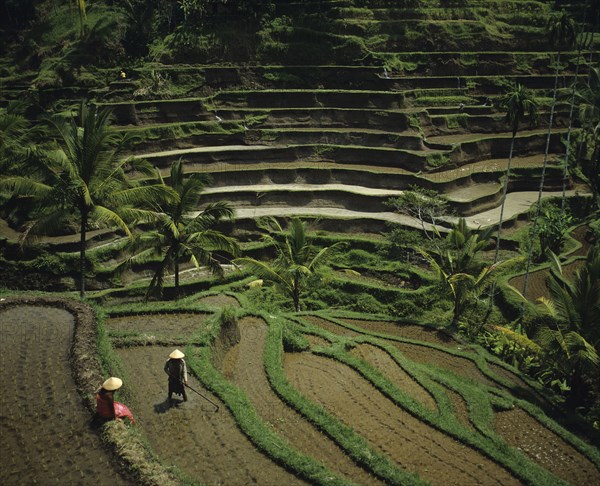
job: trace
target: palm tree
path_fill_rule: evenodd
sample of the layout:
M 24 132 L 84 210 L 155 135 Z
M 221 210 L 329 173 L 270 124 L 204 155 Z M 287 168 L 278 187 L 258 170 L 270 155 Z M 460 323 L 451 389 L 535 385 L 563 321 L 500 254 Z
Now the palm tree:
M 485 266 L 476 258 L 478 252 L 485 248 L 489 243 L 493 228 L 491 227 L 479 234 L 469 229 L 464 218 L 460 218 L 446 238 L 450 248 L 436 256 L 422 249 L 418 250 L 426 259 L 448 291 L 452 298 L 453 304 L 453 311 L 452 326 L 457 326 L 462 315 L 473 298 L 480 295 L 493 281 L 492 276 L 500 266 L 506 262 Z
M 298 218 L 293 218 L 289 223 L 288 232 L 284 232 L 278 221 L 274 218 L 266 218 L 258 221 L 260 228 L 268 232 L 263 239 L 274 246 L 276 253 L 276 257 L 273 263 L 269 264 L 250 258 L 241 258 L 236 260 L 235 264 L 244 265 L 251 272 L 259 278 L 272 282 L 291 298 L 295 310 L 300 312 L 300 297 L 310 278 L 319 278 L 319 272 L 324 266 L 333 249 L 339 247 L 341 242 L 319 250 L 311 244 L 307 236 L 307 224 Z M 283 234 L 283 240 L 278 239 L 274 233 Z
M 19 101 L 12 101 L 4 108 L 0 108 L 0 174 L 6 175 L 18 173 L 18 171 L 22 169 L 21 164 L 26 155 L 27 149 L 31 141 L 31 125 L 23 113 L 25 109 L 25 104 Z
M 520 122 L 528 115 L 531 121 L 537 117 L 537 112 L 538 104 L 530 91 L 524 85 L 517 84 L 510 87 L 505 94 L 499 101 L 499 106 L 506 110 L 506 121 L 510 125 L 512 134 L 503 190 L 497 234 L 497 238 L 494 263 L 497 262 L 499 253 L 501 236 L 501 229 L 503 222 L 503 217 L 509 181 L 515 140 L 519 127 Z
M 127 222 L 141 216 L 144 211 L 135 209 L 134 205 L 162 194 L 156 187 L 137 187 L 129 184 L 124 169 L 127 163 L 133 164 L 142 172 L 148 168 L 142 161 L 130 161 L 120 157 L 128 138 L 118 134 L 110 128 L 111 111 L 81 102 L 78 112 L 70 117 L 52 116 L 45 119 L 53 134 L 50 149 L 38 153 L 38 157 L 32 159 L 28 174 L 5 178 L 2 184 L 18 196 L 28 198 L 36 203 L 36 214 L 25 226 L 21 239 L 25 243 L 50 231 L 61 230 L 75 219 L 79 219 L 80 237 L 80 254 L 79 271 L 81 296 L 85 296 L 86 234 L 89 222 L 93 220 L 101 224 L 112 224 L 130 236 Z
M 548 283 L 551 299 L 539 298 L 544 307 L 555 320 L 555 326 L 543 326 L 538 332 L 537 339 L 559 373 L 566 377 L 571 389 L 570 396 L 573 403 L 579 404 L 584 397 L 587 386 L 586 377 L 591 373 L 596 375 L 600 366 L 600 329 L 597 324 L 600 320 L 600 247 L 596 246 L 588 254 L 585 266 L 577 272 L 573 280 L 569 280 L 564 274 L 558 258 L 551 252 L 551 275 Z
M 208 266 L 215 274 L 222 275 L 224 270 L 215 255 L 216 252 L 226 252 L 235 256 L 240 251 L 235 239 L 226 236 L 214 228 L 219 221 L 233 218 L 233 211 L 224 201 L 206 205 L 201 211 L 197 211 L 201 195 L 209 181 L 208 177 L 198 172 L 185 177 L 182 160 L 178 160 L 171 166 L 170 177 L 168 184 L 158 175 L 166 193 L 170 190 L 177 196 L 173 199 L 166 199 L 154 206 L 154 215 L 150 221 L 157 226 L 155 230 L 144 232 L 135 238 L 133 249 L 137 252 L 127 263 L 141 263 L 160 258 L 160 262 L 147 291 L 146 298 L 153 294 L 162 295 L 165 272 L 170 269 L 174 270 L 176 299 L 179 294 L 180 263 L 191 260 L 198 269 L 202 265 Z
M 543 192 L 550 143 L 558 88 L 558 80 L 560 64 L 561 51 L 565 48 L 572 46 L 576 39 L 576 28 L 573 20 L 566 11 L 562 11 L 561 13 L 551 16 L 547 26 L 550 41 L 552 45 L 556 46 L 557 50 L 554 87 L 547 135 L 538 195 L 536 214 L 534 218 L 533 227 L 530 238 L 524 283 L 523 295 L 526 296 L 527 292 L 529 274 L 535 238 L 537 233 L 537 227 L 541 209 L 541 200 Z

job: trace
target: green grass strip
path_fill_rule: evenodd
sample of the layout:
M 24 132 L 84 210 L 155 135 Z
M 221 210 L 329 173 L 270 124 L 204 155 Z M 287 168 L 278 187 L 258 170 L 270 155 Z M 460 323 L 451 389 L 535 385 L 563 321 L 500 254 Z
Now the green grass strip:
M 401 469 L 386 457 L 370 447 L 365 440 L 351 428 L 345 425 L 323 408 L 310 401 L 299 392 L 287 381 L 283 368 L 283 351 L 281 343 L 284 323 L 280 320 L 271 320 L 265 348 L 264 362 L 267 375 L 273 389 L 280 398 L 321 429 L 343 448 L 354 461 L 371 471 L 389 484 L 398 485 L 421 485 L 427 483 L 415 475 Z
M 316 460 L 299 452 L 272 430 L 260 417 L 245 393 L 228 381 L 213 367 L 210 357 L 210 351 L 208 347 L 197 348 L 189 347 L 185 349 L 190 368 L 203 384 L 218 396 L 228 407 L 242 431 L 257 447 L 282 466 L 314 484 L 325 485 L 337 485 L 342 486 L 352 484 L 341 478 L 326 468 Z
M 551 486 L 567 484 L 540 466 L 532 462 L 522 453 L 515 449 L 510 447 L 499 437 L 496 441 L 491 441 L 484 437 L 474 434 L 456 420 L 448 421 L 442 421 L 435 419 L 431 413 L 413 401 L 406 401 L 404 393 L 398 393 L 398 389 L 377 371 L 373 367 L 343 351 L 341 347 L 332 347 L 316 353 L 334 359 L 349 366 L 366 379 L 382 393 L 400 407 L 406 410 L 418 419 L 427 423 L 442 432 L 473 448 L 500 465 L 506 468 L 528 483 Z

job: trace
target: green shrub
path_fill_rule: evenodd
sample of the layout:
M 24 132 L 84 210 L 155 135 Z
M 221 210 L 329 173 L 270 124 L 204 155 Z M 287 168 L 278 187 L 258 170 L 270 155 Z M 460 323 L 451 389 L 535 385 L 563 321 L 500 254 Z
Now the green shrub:
M 387 307 L 379 302 L 376 298 L 369 294 L 364 293 L 359 295 L 354 299 L 352 299 L 352 303 L 350 306 L 350 310 L 367 313 L 376 314 L 383 313 L 387 313 Z

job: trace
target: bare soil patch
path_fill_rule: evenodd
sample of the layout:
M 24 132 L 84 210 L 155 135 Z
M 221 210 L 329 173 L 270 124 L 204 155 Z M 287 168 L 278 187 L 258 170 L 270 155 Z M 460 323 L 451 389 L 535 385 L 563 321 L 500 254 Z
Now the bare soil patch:
M 503 485 L 520 483 L 511 474 L 481 454 L 425 424 L 394 404 L 354 371 L 348 367 L 336 361 L 307 353 L 289 354 L 285 354 L 285 371 L 291 383 L 312 400 L 322 406 L 364 437 L 369 443 L 403 468 L 415 473 L 434 484 L 459 484 L 463 485 L 480 484 L 492 484 Z
M 466 358 L 452 355 L 443 351 L 424 346 L 393 342 L 393 345 L 397 347 L 405 356 L 414 361 L 424 364 L 431 365 L 451 371 L 457 375 L 489 386 L 498 387 L 499 385 L 482 373 L 477 366 L 473 362 Z
M 537 300 L 540 297 L 551 298 L 546 283 L 549 273 L 548 269 L 544 269 L 529 273 L 528 284 L 527 299 L 533 302 Z M 575 275 L 576 270 L 582 267 L 583 261 L 579 260 L 567 265 L 563 266 L 563 271 L 566 277 L 570 279 Z M 522 292 L 524 287 L 525 275 L 519 275 L 509 280 L 509 284 L 518 290 Z
M 326 319 L 321 318 L 316 316 L 303 316 L 303 318 L 309 322 L 314 325 L 322 328 L 332 333 L 337 335 L 351 337 L 355 337 L 361 334 L 357 332 L 334 323 Z
M 304 336 L 308 341 L 311 347 L 322 346 L 327 346 L 330 344 L 327 340 L 315 335 L 305 334 Z
M 451 401 L 454 408 L 454 414 L 463 425 L 467 426 L 470 430 L 475 430 L 470 420 L 469 416 L 469 412 L 467 403 L 463 397 L 458 393 L 448 388 L 444 388 L 447 394 Z
M 437 404 L 429 392 L 418 383 L 391 358 L 386 352 L 381 349 L 369 344 L 361 344 L 352 349 L 352 354 L 367 362 L 385 375 L 394 384 L 412 398 L 426 407 L 433 411 L 437 411 Z
M 264 369 L 263 358 L 266 337 L 268 330 L 266 324 L 262 319 L 247 317 L 239 322 L 241 337 L 240 342 L 229 350 L 224 357 L 222 366 L 224 374 L 247 394 L 261 417 L 280 435 L 299 451 L 314 458 L 349 481 L 353 481 L 363 484 L 381 484 L 373 476 L 352 462 L 340 447 L 282 401 L 271 388 Z
M 188 400 L 169 408 L 167 400 L 167 378 L 163 370 L 163 366 L 172 348 L 153 346 L 117 350 L 123 363 L 133 397 L 132 409 L 154 451 L 167 462 L 178 467 L 192 478 L 204 484 L 262 484 L 301 484 L 302 482 L 260 452 L 240 430 L 226 407 L 193 377 L 189 378 L 189 385 L 219 405 L 220 409 L 216 414 L 212 405 L 193 392 L 188 392 Z
M 204 305 L 212 307 L 239 307 L 240 305 L 237 299 L 231 296 L 220 294 L 218 295 L 212 295 L 201 297 L 198 301 L 198 303 Z
M 112 333 L 128 333 L 135 332 L 147 335 L 149 338 L 154 337 L 164 337 L 187 336 L 195 332 L 201 331 L 207 328 L 207 320 L 210 314 L 197 313 L 170 313 L 166 314 L 151 314 L 108 318 L 105 324 L 106 329 Z
M 71 313 L 59 308 L 28 305 L 23 305 L 0 310 L 0 382 L 4 386 L 0 397 L 0 444 L 2 463 L 0 470 L 0 484 L 129 484 L 117 472 L 115 462 L 103 447 L 100 439 L 90 426 L 91 415 L 84 407 L 76 387 L 69 362 L 74 329 L 74 318 Z
M 517 409 L 495 413 L 494 429 L 511 445 L 522 451 L 532 460 L 567 482 L 579 485 L 585 485 L 600 484 L 600 472 L 593 463 L 560 437 L 548 429 L 522 409 Z
M 437 344 L 449 347 L 462 349 L 463 345 L 447 332 L 423 326 L 381 321 L 376 321 L 349 319 L 339 319 L 348 323 L 366 330 L 370 332 L 374 332 L 393 335 L 394 336 Z

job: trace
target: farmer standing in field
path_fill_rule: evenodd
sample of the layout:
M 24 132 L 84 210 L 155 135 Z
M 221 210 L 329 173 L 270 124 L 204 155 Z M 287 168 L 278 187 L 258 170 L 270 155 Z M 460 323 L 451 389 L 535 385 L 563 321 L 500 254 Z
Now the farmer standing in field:
M 187 368 L 184 358 L 185 354 L 176 348 L 169 356 L 170 359 L 167 360 L 165 364 L 164 369 L 168 376 L 168 398 L 171 402 L 173 393 L 183 396 L 183 401 L 187 401 L 187 395 L 185 387 L 188 379 L 187 374 Z

